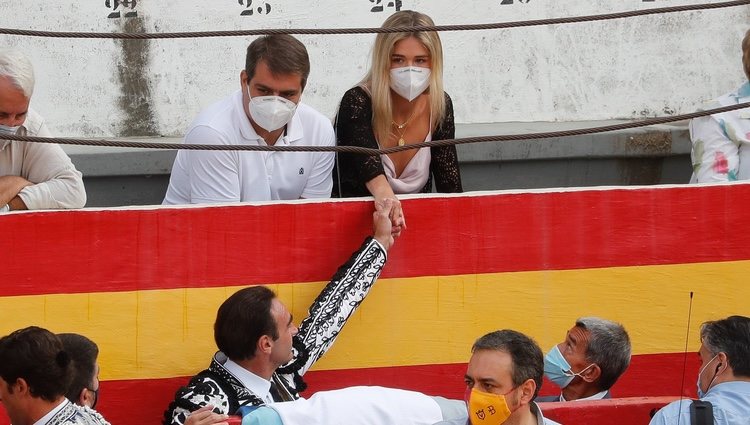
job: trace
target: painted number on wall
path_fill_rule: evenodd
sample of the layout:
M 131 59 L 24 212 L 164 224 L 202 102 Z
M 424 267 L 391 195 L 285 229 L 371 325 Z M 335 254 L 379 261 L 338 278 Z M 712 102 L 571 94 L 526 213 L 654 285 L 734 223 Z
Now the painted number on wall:
M 268 14 L 271 12 L 272 8 L 270 4 L 262 0 L 238 0 L 240 5 L 246 6 L 244 10 L 239 14 L 242 16 L 251 16 L 255 14 L 259 15 Z
M 514 0 L 502 0 L 500 4 L 502 5 L 506 5 L 513 4 L 514 2 Z M 530 2 L 530 0 L 516 0 L 517 3 L 521 4 L 525 4 Z
M 137 17 L 137 11 L 135 11 L 137 4 L 137 0 L 105 0 L 105 6 L 113 11 L 108 15 L 108 18 L 119 18 L 123 17 L 128 18 Z M 121 11 L 125 11 L 124 16 Z
M 393 8 L 397 11 L 400 11 L 402 6 L 402 0 L 369 0 L 369 2 L 375 4 L 370 11 L 374 13 L 383 12 L 385 8 Z

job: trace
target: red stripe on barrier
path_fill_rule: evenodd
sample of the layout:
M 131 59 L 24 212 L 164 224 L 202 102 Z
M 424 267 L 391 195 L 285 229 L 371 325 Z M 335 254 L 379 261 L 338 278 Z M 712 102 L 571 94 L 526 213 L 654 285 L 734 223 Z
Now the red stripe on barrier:
M 466 364 L 442 364 L 417 366 L 310 372 L 305 377 L 310 389 L 305 395 L 309 396 L 314 392 L 356 385 L 375 385 L 409 389 L 432 395 L 440 395 L 461 400 L 464 393 L 463 377 L 466 370 Z M 101 383 L 99 410 L 112 424 L 150 424 L 161 423 L 162 416 L 178 387 L 188 381 L 187 377 L 166 379 L 115 381 L 105 381 Z M 633 356 L 631 365 L 612 390 L 613 397 L 625 397 L 679 395 L 684 354 L 671 353 L 667 354 Z M 689 352 L 685 378 L 686 397 L 695 397 L 695 379 L 699 366 L 698 357 Z M 539 394 L 544 395 L 560 394 L 558 389 L 546 379 Z M 0 425 L 7 425 L 9 421 L 0 419 Z
M 0 250 L 5 256 L 0 296 L 35 294 L 96 292 L 317 281 L 327 280 L 370 230 L 371 201 L 177 209 L 80 211 L 0 215 Z M 750 211 L 740 199 L 750 198 L 750 185 L 600 190 L 411 199 L 403 202 L 409 226 L 390 254 L 384 277 L 410 277 L 537 270 L 568 269 L 741 260 L 750 258 L 750 232 L 737 232 L 733 223 L 750 221 Z

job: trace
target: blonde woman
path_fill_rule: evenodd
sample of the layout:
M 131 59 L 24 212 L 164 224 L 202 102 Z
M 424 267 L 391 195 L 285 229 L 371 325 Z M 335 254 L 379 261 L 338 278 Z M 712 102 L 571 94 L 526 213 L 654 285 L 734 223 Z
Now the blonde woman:
M 455 136 L 454 118 L 451 98 L 443 91 L 442 74 L 443 66 L 441 41 L 436 31 L 377 34 L 372 54 L 372 65 L 366 77 L 355 87 L 347 91 L 341 101 L 336 124 L 338 145 L 378 148 L 417 144 L 432 140 L 451 139 Z M 353 154 L 339 154 L 334 184 L 334 194 L 344 197 L 373 195 L 375 199 L 394 198 L 396 194 L 431 192 L 434 179 L 437 192 L 461 192 L 462 188 L 455 146 L 448 147 L 414 149 L 388 155 L 368 156 Z M 428 15 L 413 11 L 400 11 L 390 16 L 383 24 L 383 28 L 430 26 L 435 25 Z M 394 219 L 395 226 L 403 225 L 403 217 L 398 210 Z

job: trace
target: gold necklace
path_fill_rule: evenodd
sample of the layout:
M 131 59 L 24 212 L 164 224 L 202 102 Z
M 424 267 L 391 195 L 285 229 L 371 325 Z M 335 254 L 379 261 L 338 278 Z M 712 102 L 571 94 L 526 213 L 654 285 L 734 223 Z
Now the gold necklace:
M 403 136 L 405 135 L 406 128 L 416 112 L 416 107 L 414 109 L 409 117 L 403 124 L 399 124 L 394 121 L 391 122 L 397 129 L 399 138 L 398 141 L 398 146 L 404 146 L 406 142 Z

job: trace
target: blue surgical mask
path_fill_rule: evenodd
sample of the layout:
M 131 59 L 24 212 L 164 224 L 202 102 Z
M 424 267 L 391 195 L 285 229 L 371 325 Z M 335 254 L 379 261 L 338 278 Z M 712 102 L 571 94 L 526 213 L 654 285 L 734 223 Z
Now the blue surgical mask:
M 710 360 L 704 366 L 699 372 L 697 380 L 697 391 L 698 397 L 702 399 L 710 389 L 713 382 L 718 374 L 715 374 L 711 380 L 705 392 L 701 389 L 701 385 L 700 380 L 703 373 L 708 365 L 714 361 L 718 355 L 716 355 Z
M 0 124 L 0 134 L 4 134 L 13 135 L 17 134 L 18 130 L 19 130 L 20 126 L 14 126 L 14 127 L 3 125 Z
M 545 355 L 544 362 L 544 373 L 550 381 L 562 389 L 568 386 L 576 376 L 579 376 L 594 364 L 591 364 L 579 372 L 577 373 L 572 372 L 572 367 L 564 357 L 559 349 L 560 348 L 556 345 Z

